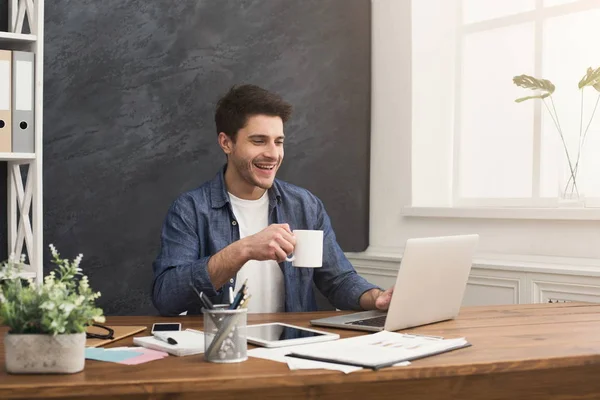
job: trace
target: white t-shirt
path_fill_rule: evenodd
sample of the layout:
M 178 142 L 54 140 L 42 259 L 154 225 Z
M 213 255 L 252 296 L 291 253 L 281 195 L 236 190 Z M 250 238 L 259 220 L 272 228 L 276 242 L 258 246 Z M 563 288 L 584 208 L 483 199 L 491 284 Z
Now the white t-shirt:
M 248 293 L 252 295 L 248 308 L 248 313 L 268 313 L 285 311 L 285 293 L 283 273 L 275 260 L 262 261 L 250 260 L 237 272 L 235 289 L 236 293 L 247 278 Z M 237 220 L 241 239 L 259 232 L 268 226 L 268 214 L 269 198 L 266 190 L 264 195 L 259 200 L 243 200 L 228 192 L 234 214 Z

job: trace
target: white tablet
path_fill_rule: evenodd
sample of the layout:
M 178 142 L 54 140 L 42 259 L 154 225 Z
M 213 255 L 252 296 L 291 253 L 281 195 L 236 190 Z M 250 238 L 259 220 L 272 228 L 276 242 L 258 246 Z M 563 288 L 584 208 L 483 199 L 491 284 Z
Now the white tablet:
M 334 333 L 322 331 L 280 323 L 264 323 L 266 324 L 247 325 L 247 338 L 248 342 L 254 344 L 266 347 L 281 347 L 327 341 L 339 339 L 339 335 Z

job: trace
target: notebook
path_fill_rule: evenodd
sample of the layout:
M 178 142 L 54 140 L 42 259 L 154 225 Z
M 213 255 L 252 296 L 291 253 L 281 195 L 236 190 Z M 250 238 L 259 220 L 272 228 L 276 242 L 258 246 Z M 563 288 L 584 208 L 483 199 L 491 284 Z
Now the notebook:
M 471 346 L 465 338 L 447 339 L 437 337 L 398 333 L 382 331 L 378 333 L 329 342 L 301 346 L 286 356 L 319 361 L 330 362 L 374 369 L 375 370 L 397 364 L 401 362 L 410 361 L 454 350 Z
M 163 341 L 157 339 L 153 336 L 138 337 L 134 337 L 133 342 L 136 345 L 155 350 L 163 351 L 176 356 L 184 356 L 202 353 L 204 352 L 204 336 L 203 332 L 195 330 L 187 329 L 188 330 L 180 331 L 170 332 L 168 336 L 172 338 L 178 343 L 175 345 L 169 344 Z

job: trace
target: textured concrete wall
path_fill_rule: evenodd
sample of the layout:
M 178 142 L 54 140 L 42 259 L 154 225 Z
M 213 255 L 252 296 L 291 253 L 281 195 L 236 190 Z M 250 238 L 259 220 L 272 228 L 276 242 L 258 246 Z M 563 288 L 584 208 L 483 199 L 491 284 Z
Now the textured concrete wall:
M 370 92 L 370 0 L 126 0 L 55 0 L 45 2 L 44 205 L 45 244 L 54 243 L 65 257 L 84 253 L 83 267 L 94 288 L 104 292 L 100 303 L 108 314 L 145 314 L 154 312 L 149 296 L 152 277 L 151 263 L 158 250 L 160 228 L 169 205 L 180 194 L 213 177 L 225 159 L 217 145 L 213 117 L 216 100 L 234 83 L 254 83 L 279 93 L 296 107 L 292 119 L 286 126 L 286 156 L 278 177 L 309 189 L 323 200 L 344 251 L 361 251 L 368 245 L 368 208 Z

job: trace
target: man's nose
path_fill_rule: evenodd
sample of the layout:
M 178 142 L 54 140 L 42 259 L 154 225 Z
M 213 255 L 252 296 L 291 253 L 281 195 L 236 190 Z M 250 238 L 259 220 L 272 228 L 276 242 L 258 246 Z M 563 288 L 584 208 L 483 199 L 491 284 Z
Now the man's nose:
M 277 159 L 279 154 L 279 150 L 278 145 L 274 142 L 273 142 L 269 144 L 265 150 L 265 156 L 269 157 L 270 158 Z

